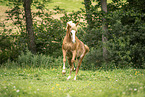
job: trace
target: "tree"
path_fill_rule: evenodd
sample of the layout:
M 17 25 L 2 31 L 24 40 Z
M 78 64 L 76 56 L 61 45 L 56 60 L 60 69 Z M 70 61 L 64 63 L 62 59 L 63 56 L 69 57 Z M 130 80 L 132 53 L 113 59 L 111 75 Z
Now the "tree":
M 103 18 L 102 23 L 102 35 L 103 49 L 103 57 L 106 61 L 107 57 L 107 48 L 106 47 L 107 39 L 106 35 L 107 36 L 108 25 L 106 23 L 105 24 L 106 20 L 107 19 Z M 101 8 L 104 14 L 108 13 L 107 12 L 107 0 L 101 0 Z
M 34 34 L 33 27 L 32 23 L 33 25 L 32 21 L 31 10 L 31 2 L 33 1 L 29 0 L 24 0 L 24 5 L 22 6 L 24 6 L 26 21 L 26 31 L 28 34 L 28 39 L 29 37 L 28 41 L 28 45 L 29 49 L 32 53 L 36 53 L 36 47 Z

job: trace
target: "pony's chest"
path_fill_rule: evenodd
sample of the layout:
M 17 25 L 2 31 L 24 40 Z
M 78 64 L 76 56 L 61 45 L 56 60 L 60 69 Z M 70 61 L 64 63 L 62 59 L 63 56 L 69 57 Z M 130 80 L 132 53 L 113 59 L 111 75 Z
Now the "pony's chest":
M 72 43 L 64 43 L 63 48 L 63 49 L 68 51 L 72 51 L 76 49 L 76 45 Z

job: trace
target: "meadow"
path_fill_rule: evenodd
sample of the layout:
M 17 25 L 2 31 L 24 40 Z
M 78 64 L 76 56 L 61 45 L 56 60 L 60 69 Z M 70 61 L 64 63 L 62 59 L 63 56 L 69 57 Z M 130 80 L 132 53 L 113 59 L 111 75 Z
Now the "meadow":
M 62 75 L 61 71 L 62 71 L 61 67 L 57 68 L 46 69 L 44 68 L 32 68 L 28 67 L 26 68 L 18 67 L 14 68 L 10 68 L 4 66 L 4 67 L 0 68 L 0 97 L 144 97 L 145 95 L 145 70 L 137 69 L 123 69 L 125 70 L 120 69 L 116 69 L 107 71 L 101 70 L 92 71 L 86 70 L 87 71 L 80 70 L 77 80 L 75 82 L 73 79 L 67 80 L 66 79 L 68 75 L 69 69 L 67 69 L 67 71 L 66 75 Z M 75 72 L 71 75 L 74 76 Z

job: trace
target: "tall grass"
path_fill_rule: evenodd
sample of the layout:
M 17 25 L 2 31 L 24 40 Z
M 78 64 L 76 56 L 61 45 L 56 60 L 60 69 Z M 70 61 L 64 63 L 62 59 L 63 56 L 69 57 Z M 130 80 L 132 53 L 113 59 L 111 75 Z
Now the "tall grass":
M 50 69 L 51 68 L 58 68 L 60 65 L 61 67 L 62 59 L 61 57 L 55 58 L 51 56 L 47 56 L 42 54 L 35 54 L 37 55 L 32 54 L 29 50 L 24 51 L 26 52 L 21 52 L 21 54 L 19 55 L 17 60 L 13 61 L 8 60 L 8 61 L 0 66 L 4 67 L 2 66 L 10 68 L 13 67 L 20 67 L 24 68 L 31 67 L 29 68 L 33 67 L 31 68 L 37 68 L 37 67 Z

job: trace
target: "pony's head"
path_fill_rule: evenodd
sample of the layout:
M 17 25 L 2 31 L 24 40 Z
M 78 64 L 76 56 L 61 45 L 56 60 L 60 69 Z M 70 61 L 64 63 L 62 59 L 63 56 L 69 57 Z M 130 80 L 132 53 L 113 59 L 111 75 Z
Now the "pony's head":
M 75 36 L 76 36 L 78 21 L 76 24 L 71 21 L 67 22 L 67 30 L 69 30 L 71 37 L 73 43 L 75 43 Z

